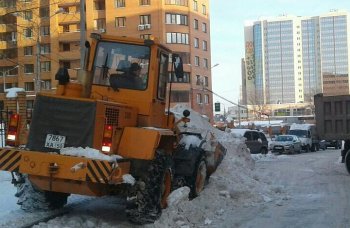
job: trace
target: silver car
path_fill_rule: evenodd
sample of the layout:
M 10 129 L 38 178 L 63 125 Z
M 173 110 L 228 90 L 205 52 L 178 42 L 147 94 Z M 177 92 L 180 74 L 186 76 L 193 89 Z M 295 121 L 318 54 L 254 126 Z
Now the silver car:
M 301 142 L 299 138 L 297 136 L 293 135 L 280 135 L 276 137 L 275 140 L 270 143 L 270 148 L 273 153 L 277 153 L 281 154 L 284 153 L 289 154 L 300 153 L 301 151 Z

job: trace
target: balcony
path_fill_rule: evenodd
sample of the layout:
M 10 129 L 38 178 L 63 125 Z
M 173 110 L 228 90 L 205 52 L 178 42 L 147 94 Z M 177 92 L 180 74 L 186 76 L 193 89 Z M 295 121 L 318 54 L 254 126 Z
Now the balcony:
M 58 16 L 59 25 L 60 24 L 67 24 L 76 23 L 80 23 L 80 14 L 79 12 L 75 12 L 73 13 L 64 13 L 56 15 Z
M 79 41 L 80 39 L 80 31 L 76 31 L 72 32 L 60 32 L 58 36 L 58 40 L 61 41 L 71 42 L 74 41 Z
M 0 49 L 7 49 L 16 48 L 17 46 L 17 41 L 0 41 Z
M 74 50 L 70 51 L 61 51 L 59 52 L 59 56 L 63 56 L 61 57 L 60 58 L 61 61 L 75 60 L 80 59 L 80 50 Z
M 95 10 L 93 13 L 93 18 L 96 19 L 102 18 L 106 18 L 106 11 L 104 10 Z

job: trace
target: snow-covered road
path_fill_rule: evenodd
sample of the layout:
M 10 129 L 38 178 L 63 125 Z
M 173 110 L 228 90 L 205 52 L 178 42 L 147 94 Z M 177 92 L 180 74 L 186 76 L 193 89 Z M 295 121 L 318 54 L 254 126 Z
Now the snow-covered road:
M 248 159 L 242 154 L 228 155 L 216 173 L 212 176 L 209 184 L 201 196 L 191 201 L 184 201 L 173 207 L 164 210 L 162 217 L 155 223 L 144 227 L 350 227 L 350 220 L 347 212 L 350 208 L 350 177 L 347 173 L 343 164 L 339 163 L 339 150 L 330 150 L 289 156 L 285 155 L 279 156 L 270 155 L 266 156 L 256 155 L 252 156 L 257 160 L 254 169 L 248 167 L 253 164 L 243 163 Z M 131 227 L 124 214 L 125 200 L 111 197 L 105 197 L 86 201 L 82 207 L 73 208 L 71 213 L 35 227 Z M 32 216 L 18 210 L 13 196 L 14 190 L 10 183 L 10 176 L 0 171 L 1 188 L 0 205 L 0 218 L 7 223 L 1 222 L 2 227 L 8 227 L 12 220 L 15 224 L 19 224 L 20 217 L 15 222 L 16 215 L 24 217 Z M 77 202 L 87 199 L 76 197 L 70 202 Z M 236 159 L 237 155 L 240 159 Z

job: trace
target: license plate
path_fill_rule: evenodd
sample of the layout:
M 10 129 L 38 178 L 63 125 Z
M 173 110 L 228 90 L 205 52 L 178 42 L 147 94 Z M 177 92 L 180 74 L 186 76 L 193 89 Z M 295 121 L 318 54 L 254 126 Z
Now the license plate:
M 282 149 L 282 147 L 276 146 L 275 149 Z
M 50 148 L 56 149 L 60 149 L 64 148 L 64 146 L 66 138 L 65 136 L 49 134 L 47 134 L 45 142 L 45 147 Z

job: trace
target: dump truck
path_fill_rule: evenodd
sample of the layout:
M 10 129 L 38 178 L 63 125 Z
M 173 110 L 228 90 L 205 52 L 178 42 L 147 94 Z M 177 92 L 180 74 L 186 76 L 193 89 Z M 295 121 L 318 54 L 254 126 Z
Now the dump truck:
M 55 94 L 37 93 L 26 146 L 18 146 L 20 120 L 19 115 L 14 114 L 10 117 L 6 141 L 11 147 L 0 148 L 0 170 L 13 172 L 13 182 L 18 190 L 16 194 L 22 209 L 29 211 L 55 209 L 63 207 L 67 202 L 67 197 L 71 194 L 77 194 L 93 196 L 117 195 L 127 198 L 126 214 L 130 221 L 139 224 L 154 222 L 161 214 L 161 210 L 167 206 L 167 198 L 173 189 L 187 185 L 190 189 L 190 199 L 199 196 L 209 176 L 216 168 L 224 157 L 226 150 L 212 135 L 192 132 L 187 128 L 190 112 L 185 109 L 182 118 L 177 119 L 166 105 L 166 99 L 171 96 L 171 86 L 168 82 L 170 74 L 183 77 L 182 59 L 155 39 L 141 39 L 106 35 L 92 33 L 89 41 L 85 43 L 86 50 L 85 65 L 78 75 L 78 81 L 69 80 L 68 70 L 61 68 L 57 73 L 58 86 Z M 138 84 L 133 85 L 135 78 L 128 82 L 124 82 L 133 65 L 138 73 Z
M 315 112 L 315 116 L 317 129 L 320 139 L 331 141 L 338 141 L 343 140 L 345 141 L 344 150 L 342 151 L 342 155 L 348 172 L 350 173 L 350 155 L 349 151 L 350 147 L 350 115 L 349 117 L 350 109 L 350 95 L 325 96 L 322 94 L 317 94 L 314 96 Z

